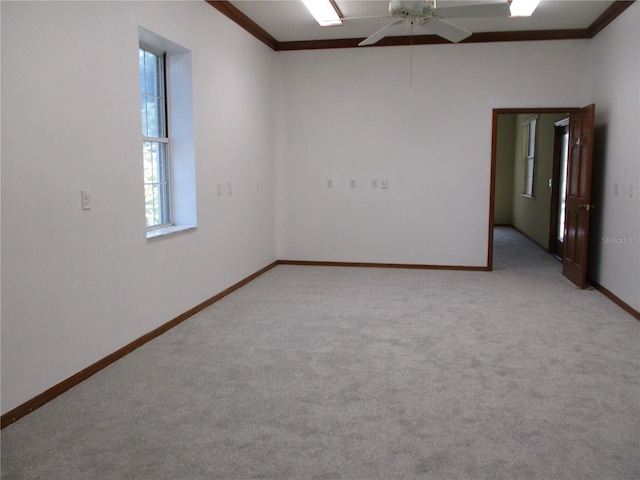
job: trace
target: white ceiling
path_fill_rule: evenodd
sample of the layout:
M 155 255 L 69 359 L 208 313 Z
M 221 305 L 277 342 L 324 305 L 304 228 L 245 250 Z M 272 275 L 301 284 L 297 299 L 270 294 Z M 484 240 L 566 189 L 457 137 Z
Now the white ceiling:
M 387 18 L 369 19 L 346 21 L 342 26 L 332 27 L 320 27 L 300 0 L 231 0 L 230 3 L 255 22 L 279 42 L 357 38 L 365 38 L 391 21 Z M 542 0 L 531 18 L 500 18 L 452 19 L 448 21 L 474 33 L 537 30 L 584 29 L 588 27 L 614 2 L 610 0 Z M 351 17 L 388 15 L 388 0 L 335 0 L 344 17 Z M 476 1 L 438 0 L 437 5 L 439 7 L 477 3 L 488 3 L 493 0 Z M 402 23 L 389 36 L 409 35 L 409 28 Z M 423 30 L 414 32 L 416 34 L 429 34 Z

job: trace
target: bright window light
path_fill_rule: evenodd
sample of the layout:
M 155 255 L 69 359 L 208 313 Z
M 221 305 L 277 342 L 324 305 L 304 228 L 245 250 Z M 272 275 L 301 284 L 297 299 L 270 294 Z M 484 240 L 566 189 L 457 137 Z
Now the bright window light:
M 513 0 L 510 5 L 511 17 L 526 17 L 531 16 L 534 11 L 540 2 L 540 0 Z
M 342 25 L 342 22 L 332 3 L 328 0 L 301 0 L 321 26 L 333 26 Z

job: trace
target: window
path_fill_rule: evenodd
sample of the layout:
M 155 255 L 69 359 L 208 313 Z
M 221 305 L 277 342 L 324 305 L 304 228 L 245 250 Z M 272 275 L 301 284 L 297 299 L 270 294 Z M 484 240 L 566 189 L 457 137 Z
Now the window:
M 523 194 L 524 196 L 533 197 L 535 192 L 534 185 L 535 164 L 536 152 L 537 116 L 532 118 L 531 118 L 524 123 L 524 149 L 525 153 L 524 158 L 524 181 Z
M 564 242 L 565 213 L 566 203 L 567 166 L 569 147 L 569 138 L 568 119 L 565 119 L 567 123 L 563 125 L 563 129 L 561 140 L 560 171 L 560 176 L 558 189 L 559 197 L 557 233 L 557 240 L 560 242 Z
M 167 117 L 165 69 L 165 53 L 157 53 L 142 47 L 139 50 L 140 82 L 141 86 L 141 103 L 145 200 L 146 222 L 147 228 L 154 228 L 171 225 L 171 204 L 169 142 L 167 127 Z
M 171 41 L 140 27 L 139 32 L 139 65 L 144 199 L 147 238 L 154 238 L 196 228 L 197 224 L 196 199 L 196 184 L 191 51 Z

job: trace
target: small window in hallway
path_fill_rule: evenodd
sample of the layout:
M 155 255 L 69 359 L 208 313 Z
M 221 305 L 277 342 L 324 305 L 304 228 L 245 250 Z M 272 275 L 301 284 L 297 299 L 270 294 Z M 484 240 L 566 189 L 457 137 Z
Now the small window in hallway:
M 525 163 L 523 185 L 523 195 L 534 198 L 535 194 L 534 182 L 535 172 L 536 146 L 537 120 L 537 115 L 528 119 L 524 124 L 524 131 L 525 139 L 524 143 L 525 147 L 524 158 Z

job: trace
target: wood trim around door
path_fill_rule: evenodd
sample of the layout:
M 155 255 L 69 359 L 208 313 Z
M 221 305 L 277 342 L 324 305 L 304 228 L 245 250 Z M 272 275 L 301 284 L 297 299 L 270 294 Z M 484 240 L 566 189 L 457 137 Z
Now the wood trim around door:
M 558 232 L 559 187 L 559 182 L 561 174 L 560 167 L 562 152 L 561 133 L 568 129 L 569 121 L 568 115 L 567 118 L 555 123 L 554 130 L 554 145 L 552 165 L 552 171 L 551 204 L 548 246 L 548 252 L 558 256 L 558 242 L 557 238 Z

